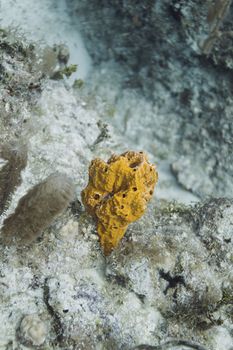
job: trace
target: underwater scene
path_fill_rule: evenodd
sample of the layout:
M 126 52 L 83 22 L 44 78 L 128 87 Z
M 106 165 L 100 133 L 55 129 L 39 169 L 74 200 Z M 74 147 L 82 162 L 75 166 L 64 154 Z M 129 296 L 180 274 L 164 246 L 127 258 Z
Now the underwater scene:
M 226 0 L 0 0 L 0 350 L 190 350 L 233 350 L 233 1 Z

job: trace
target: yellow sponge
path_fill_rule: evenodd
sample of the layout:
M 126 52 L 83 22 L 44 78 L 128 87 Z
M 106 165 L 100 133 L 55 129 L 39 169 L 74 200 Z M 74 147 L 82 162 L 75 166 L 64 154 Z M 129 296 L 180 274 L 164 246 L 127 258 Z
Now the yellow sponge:
M 116 247 L 123 236 L 129 224 L 142 216 L 146 208 L 147 202 L 151 199 L 158 176 L 155 166 L 149 163 L 145 152 L 137 152 L 129 151 L 118 156 L 114 155 L 109 159 L 107 163 L 98 158 L 92 161 L 89 170 L 89 182 L 86 188 L 82 192 L 82 200 L 84 205 L 87 210 L 97 221 L 97 230 L 103 250 L 106 256 Z

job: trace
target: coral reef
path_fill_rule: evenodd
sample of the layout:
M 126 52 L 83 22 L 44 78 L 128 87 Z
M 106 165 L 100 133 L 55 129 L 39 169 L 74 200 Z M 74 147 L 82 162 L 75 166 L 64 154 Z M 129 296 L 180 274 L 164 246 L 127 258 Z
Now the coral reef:
M 86 188 L 82 192 L 82 200 L 88 212 L 97 219 L 97 230 L 100 237 L 100 242 L 105 254 L 108 255 L 116 247 L 123 236 L 129 224 L 142 216 L 146 208 L 147 202 L 151 199 L 158 176 L 154 166 L 148 162 L 147 156 L 142 152 L 127 151 L 119 156 L 114 155 L 109 159 L 107 163 L 99 159 L 92 160 L 89 170 L 89 182 Z
M 48 227 L 56 217 L 64 211 L 73 198 L 74 194 L 74 187 L 72 181 L 65 175 L 56 173 L 51 175 L 46 179 L 29 190 L 27 194 L 21 198 L 14 213 L 5 219 L 3 223 L 3 227 L 1 231 L 1 235 L 4 243 L 8 244 L 15 240 L 19 243 L 23 244 L 32 242 L 42 233 L 44 229 Z
M 215 41 L 208 58 L 197 44 L 208 36 L 209 24 L 205 24 L 208 10 L 216 1 L 171 0 L 119 1 L 113 0 L 97 2 L 75 1 L 77 7 L 87 8 L 85 28 L 92 38 L 98 36 L 94 52 L 101 60 L 118 52 L 117 62 L 103 62 L 93 70 L 82 89 L 73 89 L 68 81 L 46 79 L 57 65 L 53 49 L 46 50 L 46 62 L 36 60 L 42 53 L 37 41 L 34 45 L 26 44 L 25 39 L 17 40 L 7 35 L 0 43 L 0 73 L 6 73 L 0 81 L 1 118 L 0 122 L 1 144 L 19 137 L 27 141 L 28 153 L 27 167 L 22 173 L 22 183 L 12 194 L 10 205 L 1 217 L 2 221 L 14 211 L 23 195 L 36 183 L 40 184 L 49 174 L 58 171 L 74 178 L 77 195 L 70 210 L 65 211 L 37 244 L 0 246 L 0 348 L 5 350 L 16 349 L 112 349 L 116 350 L 180 348 L 184 349 L 232 350 L 233 338 L 233 240 L 233 200 L 224 198 L 212 198 L 193 206 L 170 201 L 178 186 L 161 175 L 163 164 L 150 153 L 148 157 L 160 167 L 160 178 L 156 199 L 152 198 L 144 215 L 128 227 L 127 238 L 106 258 L 100 251 L 94 223 L 81 206 L 79 194 L 88 182 L 87 168 L 93 158 L 107 159 L 114 153 L 120 154 L 127 149 L 144 149 L 165 158 L 167 170 L 171 164 L 179 182 L 201 195 L 207 192 L 231 194 L 232 178 L 232 127 L 231 98 L 232 84 L 230 71 L 232 46 L 226 52 L 229 64 L 228 72 L 218 59 L 215 63 L 213 54 L 225 60 Z M 51 214 L 54 202 L 59 206 L 61 192 L 67 182 L 64 174 L 62 181 L 57 181 L 51 196 L 44 193 L 43 202 L 37 192 L 27 200 L 22 217 L 27 217 L 32 234 L 31 224 L 39 226 L 39 212 L 43 215 L 42 222 Z M 56 0 L 40 0 L 39 10 L 46 4 L 47 13 L 37 10 L 40 18 L 52 22 L 52 12 L 59 8 Z M 220 29 L 225 30 L 233 13 L 223 8 Z M 14 10 L 17 4 L 27 7 L 36 5 L 29 0 L 14 0 Z M 68 58 L 66 50 L 59 58 L 66 65 Z M 111 124 L 119 126 L 120 134 L 105 120 L 111 118 Z M 12 2 L 2 1 L 1 14 L 4 6 L 12 6 Z M 29 199 L 36 213 L 30 215 Z M 228 0 L 220 0 L 218 4 L 229 4 Z M 37 85 L 28 86 L 28 81 L 34 81 Z M 104 174 L 100 182 L 105 187 Z M 164 192 L 159 191 L 164 180 Z M 86 42 L 93 51 L 91 40 Z M 219 40 L 226 44 L 223 34 Z M 155 93 L 154 101 L 147 99 Z M 146 94 L 139 93 L 138 85 Z M 106 46 L 108 50 L 97 50 Z M 8 164 L 5 160 L 1 169 Z M 24 49 L 33 55 L 26 55 Z M 91 11 L 98 6 L 99 11 Z

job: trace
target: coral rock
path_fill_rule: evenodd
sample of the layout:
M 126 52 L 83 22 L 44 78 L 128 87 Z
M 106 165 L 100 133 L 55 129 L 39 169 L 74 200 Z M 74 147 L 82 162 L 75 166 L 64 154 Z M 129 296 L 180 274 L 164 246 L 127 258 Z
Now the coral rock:
M 158 175 L 154 165 L 150 164 L 145 153 L 129 151 L 118 156 L 114 155 L 109 159 L 107 163 L 100 159 L 93 160 L 89 168 L 89 182 L 86 188 L 82 192 L 82 200 L 87 210 L 97 221 L 97 230 L 100 237 L 101 245 L 106 255 L 110 254 L 114 247 L 116 247 L 123 236 L 129 224 L 142 216 L 146 208 L 147 203 L 152 196 L 155 185 L 158 179 Z
M 45 341 L 47 333 L 46 326 L 44 322 L 40 319 L 38 315 L 34 314 L 30 315 L 26 315 L 22 320 L 18 332 L 18 336 L 20 340 L 20 342 L 26 346 L 35 347 L 42 345 Z

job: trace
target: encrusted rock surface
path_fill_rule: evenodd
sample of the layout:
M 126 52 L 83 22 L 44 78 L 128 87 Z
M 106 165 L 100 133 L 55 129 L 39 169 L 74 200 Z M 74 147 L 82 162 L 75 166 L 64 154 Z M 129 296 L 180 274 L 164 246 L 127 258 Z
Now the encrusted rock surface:
M 25 144 L 29 136 L 32 125 L 25 125 L 30 123 L 30 115 L 35 112 L 37 102 L 40 97 L 43 88 L 43 84 L 48 76 L 52 76 L 59 70 L 61 62 L 59 60 L 61 49 L 56 47 L 52 48 L 48 47 L 43 48 L 39 48 L 38 44 L 27 41 L 23 35 L 18 34 L 15 29 L 4 29 L 0 28 L 0 110 L 1 116 L 0 120 L 1 140 L 11 140 L 15 141 L 15 138 L 23 137 Z
M 138 222 L 131 226 L 120 246 L 105 261 L 98 243 L 94 226 L 83 211 L 77 219 L 69 211 L 49 232 L 45 232 L 43 240 L 34 244 L 26 250 L 13 247 L 6 250 L 1 249 L 1 316 L 5 321 L 2 327 L 1 344 L 3 349 L 13 340 L 19 349 L 26 333 L 15 332 L 22 317 L 30 311 L 31 315 L 38 314 L 50 325 L 50 330 L 45 340 L 45 348 L 78 349 L 130 349 L 140 344 L 157 345 L 171 339 L 190 339 L 212 350 L 222 349 L 222 338 L 218 334 L 224 334 L 225 349 L 230 350 L 232 342 L 232 307 L 233 297 L 232 254 L 233 244 L 228 234 L 232 235 L 232 220 L 233 202 L 225 199 L 213 199 L 195 208 L 179 206 L 175 203 L 152 204 L 146 215 Z M 33 339 L 40 339 L 40 335 L 33 332 Z
M 25 43 L 23 39 L 18 37 L 14 31 L 7 31 L 1 28 L 0 33 L 0 109 L 1 117 L 0 121 L 1 135 L 2 138 L 8 136 L 10 139 L 11 129 L 13 129 L 16 135 L 21 131 L 23 123 L 26 123 L 29 116 L 29 110 L 33 105 L 40 94 L 41 90 L 41 85 L 42 73 L 38 67 L 37 62 L 38 58 L 37 55 L 38 53 L 33 44 Z

